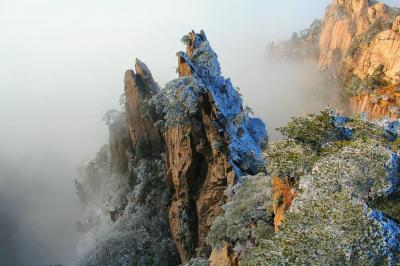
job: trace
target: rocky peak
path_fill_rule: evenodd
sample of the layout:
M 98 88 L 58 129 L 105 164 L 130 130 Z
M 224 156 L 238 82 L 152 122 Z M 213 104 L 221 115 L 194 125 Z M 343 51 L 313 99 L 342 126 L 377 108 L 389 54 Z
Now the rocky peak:
M 287 54 L 291 57 L 303 59 L 308 62 L 316 62 L 318 68 L 332 80 L 341 87 L 350 100 L 345 99 L 345 104 L 350 103 L 345 109 L 350 112 L 366 112 L 370 118 L 381 118 L 387 116 L 393 119 L 399 116 L 398 112 L 396 93 L 387 93 L 393 91 L 387 89 L 388 85 L 397 87 L 400 83 L 400 9 L 388 6 L 377 1 L 359 0 L 334 0 L 327 9 L 324 19 L 320 22 L 313 22 L 307 30 L 302 31 L 298 37 L 277 45 L 272 45 L 272 52 Z
M 352 12 L 359 12 L 364 9 L 372 5 L 372 1 L 370 0 L 334 0 L 333 3 L 333 5 L 341 6 L 345 8 L 347 11 Z
M 184 106 L 195 105 L 186 124 L 167 128 L 165 136 L 168 172 L 174 187 L 174 193 L 169 211 L 169 219 L 172 235 L 183 263 L 193 257 L 200 255 L 209 255 L 210 251 L 205 242 L 205 237 L 215 217 L 222 212 L 221 206 L 225 201 L 224 191 L 228 186 L 232 186 L 241 175 L 247 173 L 255 173 L 262 167 L 263 161 L 261 148 L 266 140 L 266 134 L 264 125 L 261 120 L 249 117 L 247 109 L 242 106 L 242 99 L 229 80 L 222 76 L 217 56 L 210 46 L 204 32 L 196 33 L 192 31 L 181 40 L 186 44 L 186 52 L 177 52 L 179 79 L 173 82 L 177 85 L 173 88 L 179 98 L 190 93 L 190 99 L 184 98 L 183 102 Z
M 143 117 L 143 113 L 146 106 L 146 102 L 159 91 L 159 86 L 154 80 L 151 73 L 148 69 L 146 65 L 137 59 L 135 66 L 136 73 L 132 69 L 125 72 L 125 97 L 126 101 L 125 108 L 127 122 L 129 131 L 134 147 L 137 148 L 140 146 L 153 152 L 158 153 L 164 150 L 164 146 L 161 135 L 157 128 L 153 126 L 154 122 L 147 118 Z
M 168 82 L 163 89 L 155 82 L 147 66 L 137 59 L 134 70 L 128 70 L 125 74 L 125 112 L 111 112 L 109 116 L 110 136 L 110 144 L 103 149 L 99 158 L 107 158 L 92 162 L 83 175 L 82 181 L 77 183 L 82 195 L 92 194 L 92 185 L 97 187 L 90 203 L 81 196 L 86 205 L 94 205 L 106 215 L 96 215 L 96 211 L 88 212 L 84 217 L 86 221 L 96 221 L 89 223 L 87 231 L 95 234 L 100 231 L 99 227 L 112 223 L 106 230 L 120 233 L 125 237 L 118 240 L 113 256 L 108 256 L 109 245 L 97 246 L 88 256 L 89 265 L 114 265 L 116 261 L 127 261 L 128 265 L 175 265 L 177 261 L 184 263 L 197 256 L 209 257 L 212 248 L 205 243 L 205 238 L 214 220 L 222 211 L 221 206 L 226 202 L 225 189 L 239 182 L 242 175 L 256 173 L 264 168 L 264 159 L 262 150 L 267 141 L 265 125 L 260 119 L 252 117 L 250 108 L 243 106 L 241 97 L 230 81 L 222 76 L 217 56 L 211 47 L 203 31 L 196 33 L 192 31 L 183 37 L 182 41 L 186 44 L 186 52 L 178 51 L 178 78 Z M 161 254 L 154 254 L 154 247 L 161 243 L 166 245 Z M 160 242 L 149 245 L 141 242 L 140 235 L 145 239 L 155 239 Z M 125 171 L 115 171 L 114 164 Z M 110 198 L 114 199 L 115 203 L 110 204 Z M 92 180 L 98 180 L 95 186 Z M 100 172 L 94 169 L 105 169 Z

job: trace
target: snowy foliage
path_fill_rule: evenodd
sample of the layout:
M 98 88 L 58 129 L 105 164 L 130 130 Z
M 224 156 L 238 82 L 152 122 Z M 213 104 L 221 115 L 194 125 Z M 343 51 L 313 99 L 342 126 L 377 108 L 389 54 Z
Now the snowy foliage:
M 283 140 L 283 141 L 272 143 L 268 148 L 266 152 L 266 157 L 268 158 L 267 165 L 268 170 L 271 175 L 276 176 L 283 178 L 289 178 L 293 183 L 298 182 L 298 179 L 305 174 L 310 172 L 317 158 L 316 153 L 312 149 L 307 146 L 302 145 L 293 140 Z
M 97 221 L 87 225 L 82 245 L 86 245 L 82 253 L 84 258 L 77 262 L 75 265 L 169 265 L 177 263 L 175 245 L 169 236 L 168 214 L 167 214 L 170 192 L 165 183 L 165 162 L 161 159 L 140 159 L 131 170 L 133 177 L 133 189 L 128 191 L 127 177 L 97 175 L 96 179 L 103 179 L 97 190 L 89 193 L 92 198 L 91 202 L 85 202 L 90 212 L 85 215 L 87 221 Z M 122 207 L 113 203 L 116 197 L 125 202 L 121 212 L 114 222 L 111 215 L 116 208 Z M 94 187 L 94 184 L 81 184 L 86 188 Z M 118 182 L 123 178 L 125 183 Z
M 216 248 L 224 241 L 235 244 L 231 247 L 239 252 L 241 265 L 398 265 L 400 261 L 400 229 L 398 217 L 400 184 L 399 179 L 399 152 L 392 146 L 399 138 L 398 121 L 373 123 L 366 121 L 363 116 L 343 117 L 328 108 L 320 113 L 294 119 L 281 129 L 286 139 L 269 145 L 266 151 L 268 173 L 290 181 L 292 185 L 299 193 L 286 213 L 280 231 L 275 233 L 271 224 L 267 223 L 260 225 L 255 206 L 265 206 L 272 203 L 270 177 L 261 175 L 251 178 L 245 178 L 241 184 L 226 192 L 232 199 L 223 207 L 225 212 L 215 220 L 207 239 Z M 253 234 L 248 226 L 249 221 L 257 221 L 257 230 L 264 233 Z M 274 217 L 268 207 L 264 212 L 265 217 Z M 249 235 L 254 238 L 251 245 L 248 244 Z
M 148 104 L 155 114 L 154 120 L 157 121 L 157 126 L 167 127 L 171 127 L 187 125 L 190 121 L 190 117 L 194 115 L 198 110 L 198 105 L 201 100 L 201 93 L 205 92 L 202 84 L 196 79 L 192 77 L 182 77 L 182 78 L 173 80 L 167 83 L 165 87 L 149 100 Z
M 118 121 L 119 120 L 124 119 L 124 113 L 113 109 L 107 111 L 105 115 L 103 117 L 103 121 L 106 125 L 110 125 Z
M 199 257 L 195 258 L 194 258 L 190 260 L 190 261 L 183 265 L 184 266 L 208 266 L 210 265 L 210 261 L 209 263 L 208 259 L 203 258 Z
M 337 152 L 319 160 L 314 166 L 312 170 L 312 174 L 321 178 L 315 180 L 314 184 L 329 191 L 333 192 L 346 188 L 355 196 L 363 199 L 367 201 L 371 199 L 375 199 L 381 196 L 386 196 L 393 192 L 397 183 L 392 176 L 397 174 L 397 155 L 387 148 L 374 141 L 362 141 L 358 140 L 344 147 Z
M 306 194 L 316 192 L 306 188 L 294 203 L 286 215 L 286 221 L 279 232 L 260 240 L 257 246 L 242 259 L 242 265 L 359 265 L 388 265 L 393 264 L 393 246 L 386 240 L 386 236 L 389 232 L 384 228 L 370 215 L 371 211 L 362 201 L 352 198 L 350 194 L 344 191 L 331 194 L 323 193 L 313 198 Z M 308 198 L 303 199 L 303 195 Z
M 199 34 L 195 34 L 194 41 L 194 49 L 192 57 L 183 52 L 179 52 L 178 56 L 183 58 L 190 67 L 192 71 L 192 75 L 187 77 L 181 77 L 170 82 L 156 95 L 148 102 L 151 111 L 147 112 L 153 114 L 157 126 L 164 127 L 173 127 L 186 125 L 190 123 L 192 118 L 196 116 L 200 104 L 207 97 L 211 96 L 211 100 L 216 108 L 216 119 L 215 124 L 218 128 L 221 135 L 227 136 L 227 140 L 230 154 L 229 157 L 233 165 L 238 176 L 248 173 L 254 174 L 263 168 L 264 160 L 262 152 L 262 148 L 267 139 L 267 135 L 264 123 L 260 119 L 251 117 L 251 113 L 248 108 L 243 108 L 241 96 L 231 83 L 230 79 L 225 79 L 221 74 L 221 69 L 219 64 L 217 55 L 211 47 L 205 36 L 204 31 Z M 193 41 L 187 36 L 183 36 L 182 41 L 190 45 Z
M 215 248 L 220 248 L 223 241 L 230 243 L 234 243 L 236 250 L 241 250 L 252 237 L 263 237 L 266 232 L 272 228 L 272 202 L 271 198 L 272 188 L 271 179 L 262 174 L 255 176 L 243 177 L 242 182 L 231 188 L 225 192 L 232 198 L 228 203 L 223 206 L 224 213 L 216 218 L 207 237 L 207 242 Z M 251 229 L 251 224 L 257 222 L 257 229 Z
M 126 155 L 128 161 L 124 161 L 128 170 L 123 173 L 113 166 L 121 161 L 120 157 L 115 158 L 111 156 L 110 147 L 114 144 L 110 137 L 110 145 L 103 146 L 94 160 L 86 163 L 82 166 L 80 179 L 75 182 L 77 190 L 82 206 L 82 213 L 78 224 L 78 228 L 82 235 L 79 245 L 80 258 L 74 265 L 176 265 L 178 256 L 175 245 L 169 236 L 168 213 L 168 206 L 171 194 L 170 188 L 166 180 L 166 168 L 164 155 L 157 158 L 147 156 L 144 151 L 132 151 L 129 145 L 124 146 Z M 118 120 L 110 119 L 110 128 L 117 129 L 115 138 L 120 140 L 127 131 L 126 125 Z

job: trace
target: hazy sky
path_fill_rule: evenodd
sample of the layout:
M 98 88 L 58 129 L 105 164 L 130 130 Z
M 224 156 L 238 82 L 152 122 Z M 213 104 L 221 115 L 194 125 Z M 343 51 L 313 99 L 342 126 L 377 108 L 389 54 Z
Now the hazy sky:
M 126 0 L 117 1 L 95 0 L 0 0 L 0 194 L 9 206 L 16 206 L 12 203 L 18 200 L 18 208 L 12 219 L 19 219 L 18 237 L 26 236 L 24 256 L 41 257 L 30 262 L 30 265 L 49 263 L 63 263 L 71 261 L 76 237 L 73 223 L 79 210 L 73 185 L 76 172 L 75 167 L 84 159 L 92 158 L 101 144 L 107 142 L 108 132 L 101 119 L 108 109 L 118 107 L 118 100 L 123 90 L 123 76 L 126 69 L 133 67 L 135 56 L 147 64 L 160 85 L 176 77 L 176 51 L 183 49 L 180 39 L 187 31 L 204 29 L 212 46 L 218 54 L 224 75 L 232 78 L 234 85 L 241 87 L 245 99 L 258 115 L 274 125 L 278 123 L 272 119 L 279 114 L 270 111 L 287 110 L 280 98 L 287 92 L 265 76 L 258 75 L 257 69 L 264 54 L 267 43 L 288 38 L 292 32 L 305 28 L 316 18 L 321 18 L 330 0 L 205 0 L 138 1 Z M 286 72 L 281 70 L 279 78 L 298 81 L 293 70 Z M 274 86 L 278 96 L 258 97 L 260 90 L 272 90 Z M 385 3 L 399 6 L 399 0 L 392 0 Z M 296 95 L 292 93 L 291 98 L 296 99 Z
M 62 147 L 65 153 L 80 157 L 90 156 L 106 138 L 107 133 L 100 119 L 106 110 L 117 106 L 118 99 L 123 90 L 123 76 L 125 69 L 132 68 L 135 56 L 147 63 L 160 85 L 175 77 L 176 51 L 183 48 L 180 40 L 182 35 L 193 29 L 197 30 L 204 29 L 220 58 L 225 76 L 230 76 L 230 70 L 240 65 L 244 59 L 250 61 L 264 53 L 265 45 L 272 40 L 286 38 L 294 31 L 306 27 L 314 18 L 321 17 L 328 2 L 319 0 L 255 1 L 232 0 L 214 1 L 157 1 L 41 0 L 0 0 L 0 86 L 1 90 L 0 107 L 0 118 L 1 124 L 0 141 L 22 153 L 26 146 L 42 146 L 45 140 L 49 149 L 57 151 Z M 9 132 L 19 143 L 16 147 L 10 140 Z M 84 145 L 83 153 L 76 153 Z

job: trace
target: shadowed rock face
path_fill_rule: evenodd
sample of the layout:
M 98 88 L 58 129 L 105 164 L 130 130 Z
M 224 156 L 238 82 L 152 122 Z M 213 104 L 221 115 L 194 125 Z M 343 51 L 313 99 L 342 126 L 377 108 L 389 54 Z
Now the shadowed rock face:
M 159 91 L 158 85 L 153 79 L 152 75 L 145 64 L 138 60 L 136 60 L 135 68 L 136 74 L 132 69 L 125 72 L 125 82 L 126 112 L 126 116 L 129 132 L 130 135 L 136 149 L 139 145 L 143 145 L 152 152 L 160 154 L 164 150 L 164 146 L 161 135 L 158 130 L 153 124 L 154 122 L 143 117 L 143 114 L 145 106 L 145 102 L 148 100 Z
M 193 118 L 188 126 L 169 128 L 165 135 L 167 150 L 167 160 L 168 172 L 171 178 L 175 191 L 169 211 L 169 220 L 172 234 L 183 262 L 196 255 L 207 252 L 204 239 L 214 219 L 221 211 L 220 205 L 224 203 L 224 190 L 235 181 L 235 173 L 225 151 L 212 147 L 212 143 L 222 139 L 213 123 L 216 118 L 209 96 L 205 93 L 197 118 Z
M 235 183 L 241 175 L 258 173 L 265 166 L 261 148 L 266 144 L 267 138 L 264 122 L 251 116 L 249 108 L 243 107 L 241 97 L 230 81 L 222 76 L 217 56 L 210 46 L 204 33 L 190 32 L 185 38 L 186 52 L 177 52 L 179 77 L 160 89 L 145 64 L 136 59 L 135 71 L 129 69 L 125 74 L 125 112 L 111 111 L 107 116 L 110 132 L 110 143 L 102 149 L 96 159 L 84 166 L 82 178 L 76 184 L 84 209 L 83 217 L 79 224 L 85 234 L 98 239 L 87 255 L 78 265 L 117 264 L 176 265 L 179 261 L 184 263 L 197 256 L 209 256 L 212 250 L 205 242 L 205 238 L 214 220 L 222 211 L 221 207 L 226 201 L 224 190 Z M 111 232 L 104 235 L 99 232 Z

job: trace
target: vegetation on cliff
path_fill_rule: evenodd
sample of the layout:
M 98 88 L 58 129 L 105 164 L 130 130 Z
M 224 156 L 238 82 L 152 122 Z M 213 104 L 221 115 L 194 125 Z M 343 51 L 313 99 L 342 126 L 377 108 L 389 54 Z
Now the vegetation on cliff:
M 216 53 L 212 49 L 204 33 L 191 32 L 183 39 L 188 51 L 177 53 L 179 78 L 169 81 L 163 89 L 155 82 L 147 66 L 137 59 L 134 70 L 128 70 L 125 75 L 125 94 L 120 98 L 125 111 L 110 110 L 103 119 L 110 129 L 109 145 L 102 147 L 95 159 L 82 166 L 81 176 L 76 185 L 83 209 L 78 226 L 83 235 L 81 243 L 82 259 L 75 265 L 175 265 L 188 262 L 192 257 L 195 264 L 204 261 L 193 257 L 210 255 L 211 249 L 205 242 L 205 237 L 214 219 L 221 211 L 221 206 L 226 198 L 223 191 L 243 175 L 256 173 L 264 168 L 264 156 L 262 150 L 267 141 L 265 126 L 261 120 L 253 117 L 250 108 L 243 106 L 241 96 L 229 80 L 223 77 Z
M 396 120 L 399 116 L 397 93 L 380 92 L 389 86 L 399 86 L 400 82 L 400 37 L 399 32 L 400 8 L 391 7 L 377 1 L 369 1 L 365 0 L 357 1 L 346 0 L 344 1 L 333 1 L 326 11 L 324 19 L 319 22 L 315 22 L 306 30 L 293 34 L 291 40 L 270 45 L 268 49 L 270 54 L 308 62 L 314 62 L 327 81 L 327 87 L 336 89 L 337 83 L 345 99 L 350 98 L 350 106 L 346 106 L 350 112 L 365 112 L 370 119 L 389 117 Z
M 239 256 L 242 265 L 276 265 L 299 264 L 313 265 L 356 264 L 368 265 L 373 264 L 395 265 L 400 262 L 400 226 L 396 218 L 399 207 L 398 193 L 400 189 L 399 174 L 399 149 L 394 145 L 400 138 L 399 122 L 382 122 L 378 124 L 371 123 L 361 117 L 343 117 L 328 108 L 320 113 L 294 119 L 281 129 L 285 139 L 269 145 L 266 151 L 268 158 L 267 169 L 268 173 L 288 181 L 297 192 L 297 196 L 288 210 L 279 231 L 274 233 L 273 220 L 271 177 L 264 175 L 247 178 L 236 186 L 230 200 L 224 207 L 225 213 L 215 220 L 207 240 L 216 248 L 220 248 L 222 240 L 230 244 L 232 248 Z M 260 215 L 256 210 L 264 210 L 264 216 Z

